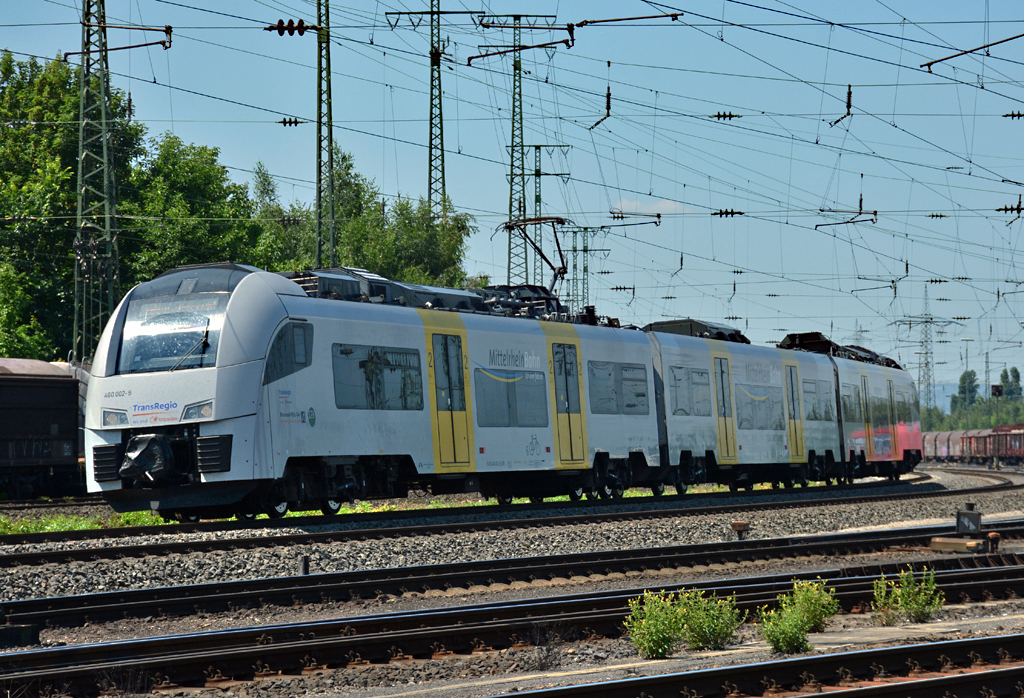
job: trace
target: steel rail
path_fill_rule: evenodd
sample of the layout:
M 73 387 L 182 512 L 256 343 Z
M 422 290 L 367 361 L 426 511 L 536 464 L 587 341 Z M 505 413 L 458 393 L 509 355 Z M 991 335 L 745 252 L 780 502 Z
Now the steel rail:
M 439 589 L 562 578 L 634 572 L 754 560 L 865 553 L 895 547 L 926 545 L 933 536 L 953 534 L 952 526 L 931 526 L 905 529 L 738 541 L 646 549 L 616 550 L 411 567 L 364 570 L 115 591 L 59 597 L 48 597 L 0 602 L 0 621 L 13 624 L 61 627 L 135 617 L 187 615 L 228 611 L 247 606 L 288 605 L 378 597 Z M 1003 538 L 1024 538 L 1024 521 L 988 523 L 982 531 L 999 531 Z
M 988 696 L 1019 696 L 1024 672 L 1021 650 L 1024 635 L 1017 634 L 962 640 L 954 640 L 789 659 L 779 661 L 732 665 L 711 669 L 556 688 L 517 692 L 516 696 L 535 698 L 677 698 L 681 696 L 768 695 L 794 689 L 793 693 L 828 693 L 845 690 L 866 698 L 893 698 L 979 695 Z
M 287 546 L 328 544 L 352 540 L 368 540 L 474 532 L 628 521 L 632 522 L 702 515 L 717 515 L 764 511 L 769 506 L 762 502 L 757 504 L 729 505 L 711 507 L 617 512 L 546 517 L 529 519 L 503 519 L 479 521 L 450 522 L 400 527 L 336 530 L 275 535 L 183 541 L 157 541 L 141 544 L 19 552 L 0 555 L 0 568 L 18 565 L 35 565 L 76 561 L 93 561 L 131 557 L 162 556 L 177 553 L 190 553 L 233 550 L 246 550 Z M 967 490 L 909 493 L 815 500 L 788 501 L 775 507 L 793 509 L 886 501 L 894 498 L 915 499 L 968 495 L 1024 489 L 1024 485 L 1001 485 L 987 488 L 972 488 Z
M 7 653 L 1 656 L 3 686 L 13 693 L 58 686 L 66 693 L 95 693 L 100 676 L 111 681 L 119 676 L 148 677 L 147 691 L 153 684 L 201 685 L 214 686 L 221 682 L 282 675 L 297 676 L 305 671 L 363 663 L 440 656 L 562 640 L 619 634 L 629 599 L 642 592 L 639 588 L 516 601 L 309 622 Z M 1019 556 L 990 556 L 983 561 L 992 568 L 938 570 L 935 574 L 937 585 L 949 596 L 966 595 L 978 599 L 1024 594 L 1024 569 Z M 685 586 L 701 588 L 721 596 L 735 595 L 738 607 L 747 609 L 773 603 L 776 595 L 791 588 L 793 575 L 778 575 Z M 870 597 L 872 584 L 887 567 L 867 567 L 832 571 L 824 576 L 842 606 L 848 609 Z M 961 560 L 945 560 L 946 564 L 959 565 Z M 671 592 L 685 585 L 666 586 Z

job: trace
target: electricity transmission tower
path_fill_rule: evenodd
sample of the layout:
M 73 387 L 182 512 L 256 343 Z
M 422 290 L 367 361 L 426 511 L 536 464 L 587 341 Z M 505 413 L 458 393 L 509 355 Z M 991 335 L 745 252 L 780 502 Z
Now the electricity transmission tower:
M 440 36 L 440 0 L 431 0 L 430 88 L 429 149 L 428 200 L 432 215 L 443 215 L 444 202 L 446 194 L 445 187 L 443 126 L 441 76 L 441 56 L 443 52 Z
M 590 255 L 600 252 L 611 252 L 606 248 L 590 248 L 590 241 L 592 234 L 607 229 L 600 227 L 574 226 L 569 231 L 572 235 L 572 245 L 569 250 L 571 257 L 569 288 L 569 296 L 566 300 L 566 304 L 576 313 L 581 313 L 590 304 L 589 297 L 589 261 Z
M 510 188 L 509 211 L 509 221 L 525 217 L 525 156 L 523 140 L 521 62 L 520 52 L 515 52 L 513 62 L 512 106 Z M 508 235 L 508 256 L 507 281 L 508 285 L 529 283 L 529 273 L 525 240 L 520 236 Z M 521 47 L 521 16 L 517 15 L 513 17 L 513 47 Z
M 514 14 L 510 15 L 489 15 L 480 21 L 480 27 L 485 28 L 513 29 L 513 38 L 511 46 L 481 46 L 480 50 L 497 49 L 491 52 L 470 58 L 470 64 L 474 58 L 513 53 L 512 96 L 512 111 L 509 222 L 526 217 L 526 184 L 525 151 L 523 139 L 522 92 L 522 75 L 521 52 L 526 49 L 548 47 L 558 44 L 571 45 L 571 33 L 569 39 L 528 46 L 522 45 L 521 34 L 524 19 L 527 23 L 526 29 L 552 29 L 556 18 L 552 15 L 536 15 Z M 514 233 L 514 226 L 510 226 L 508 240 L 507 284 L 512 285 L 529 284 L 529 272 L 527 256 L 527 244 L 522 236 Z M 510 19 L 512 24 L 504 23 Z
M 318 45 L 317 136 L 316 238 L 315 267 L 322 268 L 322 251 L 325 233 L 330 245 L 330 266 L 337 266 L 336 248 L 333 125 L 331 86 L 330 27 L 329 0 L 318 0 L 317 41 Z
M 923 409 L 936 407 L 935 396 L 934 365 L 932 343 L 932 327 L 944 327 L 963 323 L 937 318 L 930 313 L 928 295 L 926 285 L 924 296 L 923 314 L 916 316 L 906 316 L 890 324 L 905 325 L 912 330 L 915 323 L 921 327 L 921 349 L 918 353 L 921 357 L 919 369 L 918 387 Z
M 483 15 L 478 11 L 440 11 L 440 0 L 431 0 L 431 8 L 428 12 L 418 11 L 397 11 L 384 13 L 392 30 L 398 26 L 403 15 L 408 16 L 413 27 L 418 27 L 421 20 L 412 18 L 430 15 L 430 91 L 428 177 L 427 197 L 432 215 L 436 217 L 443 217 L 447 213 L 444 209 L 446 196 L 445 179 L 441 69 L 441 60 L 448 42 L 441 40 L 440 24 L 441 16 L 458 14 Z
M 113 117 L 110 95 L 105 10 L 104 0 L 84 0 L 82 20 L 82 47 L 81 60 L 76 232 L 73 251 L 75 256 L 75 315 L 72 347 L 76 360 L 82 361 L 91 358 L 104 325 L 120 298 L 118 263 L 116 196 L 110 128 Z

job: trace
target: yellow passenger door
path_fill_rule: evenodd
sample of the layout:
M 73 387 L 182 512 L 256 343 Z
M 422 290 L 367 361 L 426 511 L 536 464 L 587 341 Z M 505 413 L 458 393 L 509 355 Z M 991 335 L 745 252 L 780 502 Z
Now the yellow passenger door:
M 797 364 L 785 364 L 785 377 L 787 400 L 787 432 L 790 449 L 790 462 L 804 462 L 806 458 L 803 414 L 801 406 L 801 398 L 799 372 Z
M 719 463 L 737 463 L 737 444 L 731 392 L 731 380 L 729 360 L 727 357 L 714 357 L 715 386 L 717 407 L 716 418 L 717 444 L 718 448 L 717 459 Z
M 560 462 L 585 460 L 583 423 L 581 412 L 578 359 L 576 346 L 569 344 L 553 343 L 552 348 L 552 366 L 555 390 L 556 426 Z
M 462 339 L 459 335 L 433 334 L 431 360 L 433 365 L 434 405 L 439 453 L 439 466 L 458 466 L 469 463 L 468 414 L 466 407 L 465 374 Z

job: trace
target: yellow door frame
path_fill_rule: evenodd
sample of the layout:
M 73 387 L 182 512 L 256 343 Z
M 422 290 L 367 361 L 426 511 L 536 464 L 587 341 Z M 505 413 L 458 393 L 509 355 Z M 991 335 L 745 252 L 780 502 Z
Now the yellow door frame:
M 539 323 L 546 336 L 550 399 L 550 412 L 553 416 L 552 421 L 553 437 L 555 444 L 555 469 L 578 469 L 590 467 L 587 432 L 585 395 L 583 383 L 581 342 L 576 328 L 569 324 L 540 321 Z M 557 388 L 555 377 L 553 350 L 555 344 L 565 344 L 575 347 L 576 355 L 576 373 L 580 410 L 579 414 L 559 414 L 558 409 Z M 569 454 L 568 458 L 562 457 L 565 452 Z M 563 452 L 563 444 L 568 447 Z
M 427 357 L 428 392 L 429 396 L 435 472 L 451 473 L 476 471 L 473 423 L 471 419 L 472 412 L 472 396 L 468 356 L 468 340 L 466 328 L 459 314 L 420 309 L 416 309 L 424 325 Z M 437 399 L 433 350 L 433 338 L 435 334 L 456 336 L 461 339 L 462 355 L 463 388 L 465 397 L 465 409 L 460 411 L 440 410 Z M 465 460 L 458 459 L 461 454 Z
M 802 387 L 799 363 L 795 358 L 783 356 L 783 380 L 785 385 L 787 422 L 787 437 L 790 445 L 789 452 L 790 463 L 807 463 L 804 416 L 802 401 Z M 794 384 L 789 383 L 790 369 L 791 367 L 795 376 Z M 793 414 L 793 407 L 795 403 L 796 415 Z
M 735 419 L 734 394 L 732 376 L 731 355 L 720 340 L 706 340 L 711 348 L 711 370 L 714 386 L 717 452 L 716 459 L 718 463 L 727 465 L 738 464 L 738 449 Z M 721 387 L 720 378 L 716 364 L 716 359 L 724 359 L 728 372 L 728 387 L 729 393 L 727 415 L 721 416 Z

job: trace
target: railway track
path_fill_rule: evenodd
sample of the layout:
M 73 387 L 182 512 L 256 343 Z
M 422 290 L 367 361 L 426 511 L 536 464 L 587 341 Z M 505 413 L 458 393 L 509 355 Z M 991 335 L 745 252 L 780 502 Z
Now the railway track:
M 942 696 L 1020 696 L 1024 678 L 1024 661 L 1021 650 L 1024 634 L 929 643 L 798 658 L 780 661 L 733 665 L 712 669 L 538 690 L 514 694 L 540 698 L 678 698 L 682 696 L 735 696 L 804 695 L 856 690 L 855 695 L 873 698 L 936 698 Z
M 533 581 L 539 579 L 566 579 L 748 561 L 830 555 L 836 556 L 926 545 L 932 537 L 954 533 L 952 526 L 933 526 L 902 529 L 667 547 L 652 549 L 618 550 L 413 567 L 355 571 L 247 580 L 27 599 L 0 603 L 0 622 L 56 627 L 140 617 L 186 615 L 229 611 L 267 605 L 289 606 L 297 604 L 344 601 L 434 590 Z M 989 523 L 983 531 L 998 531 L 1003 538 L 1024 539 L 1024 520 Z M 897 573 L 896 565 L 881 569 L 887 574 Z M 960 565 L 971 565 L 974 557 L 961 558 Z M 841 576 L 843 571 L 827 570 L 828 575 Z
M 130 557 L 163 556 L 173 554 L 255 549 L 302 545 L 330 544 L 352 540 L 366 540 L 539 527 L 678 518 L 697 515 L 720 515 L 762 511 L 769 508 L 802 508 L 878 502 L 896 498 L 903 500 L 966 495 L 1024 489 L 1024 485 L 1014 485 L 1005 480 L 999 485 L 967 489 L 873 495 L 860 494 L 850 497 L 792 500 L 779 503 L 768 503 L 756 498 L 748 503 L 711 506 L 617 511 L 598 513 L 572 507 L 561 515 L 517 519 L 497 518 L 453 522 L 450 512 L 432 512 L 430 518 L 444 522 L 428 524 L 374 528 L 308 531 L 262 536 L 228 537 L 200 540 L 162 540 L 126 545 L 114 545 L 14 552 L 0 555 L 0 568 L 23 565 L 105 560 Z M 0 537 L 0 545 L 13 545 L 92 540 L 94 531 L 70 531 L 65 533 L 26 534 Z M 166 527 L 141 527 L 137 529 L 120 529 L 141 536 L 167 533 Z M 175 528 L 176 533 L 203 531 L 200 524 Z M 109 538 L 108 531 L 99 531 L 99 538 Z M 320 527 L 325 521 L 318 517 L 312 520 Z M 298 518 L 292 526 L 299 527 Z
M 135 677 L 138 692 L 177 686 L 228 686 L 234 681 L 273 677 L 297 677 L 312 671 L 356 665 L 433 658 L 558 641 L 619 635 L 629 600 L 643 591 L 627 589 L 436 609 L 249 628 L 20 652 L 4 653 L 3 686 L 14 695 L 32 691 L 95 694 L 102 678 L 115 683 L 116 677 Z M 722 596 L 735 595 L 739 608 L 748 609 L 773 604 L 778 593 L 790 590 L 794 578 L 822 576 L 836 591 L 836 598 L 847 611 L 871 598 L 873 581 L 892 566 L 872 566 L 794 575 L 778 575 L 691 585 Z M 967 558 L 979 568 L 963 569 L 964 557 L 935 560 L 935 580 L 948 599 L 987 599 L 1024 594 L 1024 558 L 1013 555 Z M 1022 636 L 977 642 L 978 655 L 998 662 L 998 646 L 1019 653 Z M 845 663 L 833 664 L 822 658 L 808 658 L 825 662 L 802 669 L 820 678 L 840 674 L 839 667 L 848 668 L 854 676 L 866 675 L 868 666 L 851 669 Z M 760 682 L 766 674 L 762 672 L 730 680 L 738 685 Z M 938 661 L 939 652 L 917 661 L 926 669 Z M 905 664 L 906 652 L 897 664 L 882 664 L 895 674 Z M 958 654 L 945 653 L 956 663 L 969 656 L 967 650 Z M 703 694 L 717 695 L 721 682 L 712 689 L 703 689 Z M 673 696 L 681 695 L 682 684 L 675 684 Z M 792 676 L 778 685 L 792 685 Z M 641 695 L 639 687 L 629 697 Z
M 0 536 L 0 545 L 14 545 L 92 539 L 112 539 L 163 533 L 204 533 L 277 529 L 294 527 L 355 524 L 369 526 L 418 519 L 438 519 L 460 516 L 499 520 L 516 517 L 529 512 L 549 513 L 553 516 L 560 513 L 593 512 L 596 506 L 603 510 L 634 509 L 639 506 L 650 505 L 652 509 L 679 509 L 678 503 L 723 499 L 755 502 L 769 491 L 752 491 L 730 492 L 717 492 L 620 499 L 604 499 L 599 501 L 524 503 L 507 506 L 461 506 L 433 509 L 419 509 L 383 512 L 353 513 L 330 517 L 320 515 L 243 521 L 219 520 L 161 525 L 9 535 Z M 788 490 L 794 498 L 839 491 L 860 492 L 892 488 L 893 482 L 874 481 L 840 486 L 817 486 Z M 915 473 L 900 480 L 902 485 L 918 485 L 927 483 L 932 477 L 924 473 Z M 1012 484 L 1008 478 L 991 473 L 989 477 L 999 484 Z M 776 496 L 782 491 L 771 491 Z
M 102 497 L 94 496 L 87 497 L 70 497 L 53 500 L 0 500 L 0 515 L 8 511 L 47 510 L 85 506 L 106 506 L 106 502 Z

